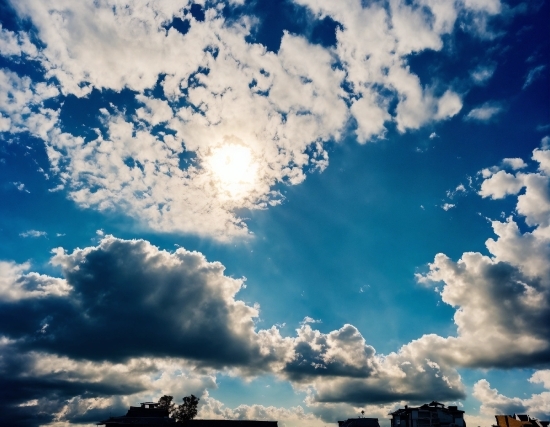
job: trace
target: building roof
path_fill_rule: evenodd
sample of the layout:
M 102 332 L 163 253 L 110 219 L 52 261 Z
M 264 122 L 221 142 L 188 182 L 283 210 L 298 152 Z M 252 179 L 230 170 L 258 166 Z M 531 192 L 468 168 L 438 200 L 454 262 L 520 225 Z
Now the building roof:
M 265 421 L 243 420 L 202 420 L 198 419 L 185 422 L 182 425 L 186 427 L 278 427 L 278 421 Z
M 171 418 L 149 417 L 127 417 L 124 416 L 120 417 L 111 417 L 106 420 L 101 421 L 96 425 L 117 426 L 121 426 L 128 425 L 145 427 L 152 426 L 158 427 L 165 426 L 175 426 L 176 424 L 175 420 Z
M 378 418 L 351 418 L 345 421 L 338 421 L 339 427 L 380 427 L 378 420 Z
M 530 416 L 526 414 L 516 414 L 512 415 L 495 415 L 498 427 L 548 427 L 550 421 L 542 421 Z
M 401 408 L 389 414 L 390 415 L 397 415 L 406 414 L 418 410 L 424 410 L 431 411 L 442 410 L 446 412 L 459 413 L 463 414 L 465 411 L 460 410 L 455 406 L 451 406 L 447 407 L 442 403 L 435 401 L 433 401 L 428 404 L 424 404 L 418 407 L 410 407 L 406 405 L 405 408 Z

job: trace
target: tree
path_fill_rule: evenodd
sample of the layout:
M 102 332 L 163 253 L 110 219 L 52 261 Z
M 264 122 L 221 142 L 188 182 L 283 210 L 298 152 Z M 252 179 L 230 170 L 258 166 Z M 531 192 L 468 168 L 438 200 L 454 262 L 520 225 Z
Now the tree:
M 197 411 L 198 404 L 200 399 L 193 395 L 189 396 L 183 397 L 183 404 L 179 405 L 174 411 L 173 416 L 176 420 L 178 422 L 188 421 L 193 419 L 197 415 L 198 409 Z
M 158 408 L 164 408 L 168 410 L 169 414 L 173 413 L 175 409 L 175 405 L 173 402 L 173 396 L 172 396 L 165 395 L 160 398 L 158 402 L 159 404 Z

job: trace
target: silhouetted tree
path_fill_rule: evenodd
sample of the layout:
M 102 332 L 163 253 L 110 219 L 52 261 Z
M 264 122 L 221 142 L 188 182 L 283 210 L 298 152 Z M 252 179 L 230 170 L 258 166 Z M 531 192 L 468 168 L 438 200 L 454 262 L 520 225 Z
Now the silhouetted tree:
M 183 404 L 179 405 L 174 411 L 173 416 L 178 422 L 188 421 L 193 419 L 197 415 L 198 409 L 197 410 L 198 404 L 200 399 L 193 395 L 189 396 L 183 397 Z
M 164 408 L 168 409 L 170 415 L 174 412 L 175 408 L 175 404 L 173 402 L 173 396 L 172 396 L 165 395 L 160 398 L 158 402 L 159 404 L 159 408 Z

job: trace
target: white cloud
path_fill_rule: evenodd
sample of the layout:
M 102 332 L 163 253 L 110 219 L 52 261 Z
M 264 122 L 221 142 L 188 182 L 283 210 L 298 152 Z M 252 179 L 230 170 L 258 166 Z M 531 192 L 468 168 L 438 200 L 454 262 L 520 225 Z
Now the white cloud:
M 19 233 L 19 236 L 26 238 L 30 237 L 33 238 L 41 237 L 45 237 L 47 236 L 47 232 L 43 231 L 33 230 L 29 230 L 24 232 Z
M 449 118 L 454 116 L 459 113 L 462 108 L 462 101 L 458 94 L 448 90 L 442 96 L 437 103 L 437 110 L 435 118 L 440 120 Z
M 152 98 L 146 97 L 142 95 L 139 95 L 135 98 L 146 106 L 139 108 L 136 112 L 138 118 L 145 121 L 153 126 L 169 121 L 173 116 L 173 112 L 168 102 Z
M 318 323 L 322 323 L 323 322 L 319 319 L 317 319 L 317 320 L 309 316 L 306 316 L 300 323 L 301 325 Z
M 499 199 L 509 195 L 517 194 L 523 187 L 523 180 L 519 177 L 504 171 L 498 171 L 483 181 L 479 194 L 483 197 L 490 197 L 493 199 Z
M 492 65 L 483 66 L 479 66 L 471 72 L 472 79 L 476 84 L 481 85 L 485 84 L 493 75 L 496 69 L 496 65 L 492 64 Z
M 532 159 L 539 163 L 539 170 L 547 175 L 550 175 L 550 147 L 542 144 L 542 149 L 538 149 L 534 150 Z
M 499 199 L 509 195 L 515 195 L 525 188 L 525 193 L 518 196 L 517 212 L 525 217 L 526 223 L 531 226 L 539 226 L 537 233 L 546 234 L 550 227 L 550 196 L 549 192 L 550 178 L 548 174 L 548 166 L 549 150 L 535 149 L 533 152 L 533 160 L 539 161 L 539 173 L 523 173 L 519 172 L 514 175 L 503 171 L 498 172 L 484 180 L 478 193 L 483 197 L 490 197 L 493 199 Z
M 546 369 L 547 370 L 539 370 L 534 373 L 529 380 L 529 382 L 543 384 L 544 388 L 550 390 L 550 370 Z
M 504 109 L 500 104 L 493 102 L 487 102 L 482 105 L 473 109 L 465 116 L 465 120 L 472 121 L 488 122 L 490 120 L 500 113 Z
M 36 58 L 38 55 L 38 51 L 35 45 L 30 42 L 29 37 L 25 32 L 21 32 L 17 33 L 4 29 L 0 23 L 0 55 L 10 57 L 25 55 L 31 58 Z
M 549 370 L 538 370 L 530 377 L 529 382 L 536 383 L 542 383 L 547 391 L 537 394 L 532 394 L 529 398 L 517 397 L 508 397 L 501 394 L 495 389 L 490 387 L 490 383 L 484 379 L 479 381 L 474 385 L 473 396 L 481 402 L 480 414 L 488 419 L 492 418 L 494 423 L 494 414 L 511 415 L 515 413 L 525 413 L 540 419 L 547 419 L 550 412 L 550 397 Z
M 527 76 L 523 86 L 522 88 L 525 89 L 530 86 L 533 82 L 539 78 L 546 67 L 545 65 L 540 65 L 530 70 Z
M 441 206 L 443 210 L 447 211 L 457 206 L 455 204 L 447 203 L 446 203 Z
M 303 0 L 296 2 L 310 8 L 316 16 L 330 16 L 343 25 L 337 29 L 337 46 L 332 50 L 308 43 L 304 38 L 284 33 L 278 53 L 269 52 L 262 46 L 244 41 L 252 25 L 246 17 L 233 23 L 225 22 L 219 7 L 207 8 L 204 23 L 181 13 L 185 5 L 163 0 L 152 3 L 121 5 L 114 1 L 76 3 L 65 0 L 23 0 L 13 5 L 20 16 L 31 19 L 44 46 L 36 56 L 46 71 L 45 77 L 58 79 L 60 92 L 84 96 L 94 88 L 119 91 L 126 87 L 137 92 L 136 99 L 142 105 L 131 118 L 102 109 L 100 115 L 107 129 L 106 135 L 90 141 L 61 132 L 56 111 L 43 109 L 42 100 L 57 95 L 57 89 L 4 72 L 5 92 L 17 90 L 19 102 L 3 112 L 1 127 L 12 132 L 27 130 L 45 140 L 52 169 L 73 200 L 80 205 L 101 210 L 120 209 L 153 229 L 206 235 L 222 240 L 249 234 L 245 222 L 234 214 L 240 208 L 261 209 L 280 202 L 281 196 L 272 189 L 277 183 L 299 184 L 311 169 L 323 170 L 329 164 L 323 141 L 340 139 L 350 117 L 355 118 L 357 139 L 361 143 L 384 136 L 387 122 L 394 121 L 401 132 L 455 116 L 462 107 L 461 96 L 440 81 L 425 85 L 408 68 L 406 55 L 428 49 L 442 50 L 444 36 L 451 33 L 464 8 L 475 13 L 495 13 L 497 3 L 418 0 L 418 4 L 392 0 L 388 9 L 376 4 L 364 5 L 358 0 L 347 0 L 344 7 L 325 1 Z M 232 183 L 230 191 L 208 167 L 210 159 L 229 144 L 244 147 L 250 160 L 249 167 L 255 171 L 244 185 Z M 187 35 L 164 27 L 175 17 L 191 20 Z M 161 74 L 165 100 L 144 94 L 145 89 L 154 87 Z M 176 133 L 152 134 L 152 126 L 164 125 Z M 180 167 L 180 155 L 195 157 L 184 171 Z M 22 41 L 26 36 L 5 33 L 11 47 L 18 36 Z M 353 93 L 348 95 L 341 87 L 345 79 Z M 398 101 L 393 118 L 389 110 L 393 99 Z M 20 117 L 25 106 L 32 106 L 29 115 Z M 229 163 L 239 163 L 229 155 Z
M 472 10 L 478 11 L 482 11 L 486 12 L 490 14 L 496 14 L 500 13 L 502 6 L 500 0 L 463 0 L 465 7 Z
M 198 418 L 207 419 L 249 420 L 279 421 L 281 427 L 317 427 L 322 420 L 310 413 L 306 413 L 301 406 L 286 408 L 282 407 L 266 406 L 256 404 L 252 405 L 240 405 L 234 408 L 229 408 L 221 402 L 206 394 L 201 400 L 199 409 Z
M 425 354 L 403 350 L 385 357 L 377 355 L 354 326 L 348 325 L 325 334 L 311 328 L 314 319 L 306 317 L 295 337 L 282 337 L 277 327 L 257 331 L 254 322 L 259 313 L 258 305 L 250 306 L 235 298 L 244 281 L 224 276 L 222 264 L 207 262 L 201 254 L 179 248 L 173 253 L 162 251 L 143 240 L 125 241 L 106 235 L 98 245 L 68 252 L 60 248 L 54 250 L 51 264 L 62 269 L 63 279 L 25 272 L 30 266 L 6 262 L 0 264 L 2 273 L 1 292 L 4 307 L 25 312 L 26 324 L 1 323 L 0 334 L 14 340 L 21 345 L 31 342 L 51 356 L 28 356 L 26 371 L 34 377 L 53 376 L 62 381 L 86 383 L 92 381 L 108 388 L 120 383 L 119 394 L 130 395 L 145 388 L 142 376 L 130 376 L 120 363 L 125 360 L 138 360 L 134 365 L 143 369 L 151 377 L 156 370 L 144 357 L 186 359 L 185 366 L 209 372 L 213 369 L 227 369 L 234 375 L 248 376 L 269 372 L 290 380 L 299 388 L 311 388 L 313 402 L 360 402 L 366 399 L 381 404 L 403 399 L 423 399 L 435 389 L 443 397 L 458 398 L 464 395 L 460 377 L 453 369 L 429 360 Z M 178 382 L 167 379 L 165 390 L 175 387 Z M 138 341 L 128 330 L 141 330 L 141 337 Z M 40 304 L 24 300 L 39 297 Z M 120 375 L 128 377 L 126 382 L 117 381 Z
M 296 387 L 309 390 L 310 394 L 307 405 L 328 404 L 342 402 L 358 405 L 368 402 L 374 405 L 405 400 L 421 401 L 430 393 L 436 392 L 441 399 L 449 400 L 464 397 L 464 390 L 460 376 L 452 367 L 433 363 L 427 356 L 428 352 L 416 352 L 405 346 L 397 352 L 384 356 L 377 355 L 373 347 L 369 345 L 353 325 L 344 325 L 341 329 L 325 334 L 313 329 L 307 324 L 297 330 L 298 337 L 294 341 L 295 356 L 293 360 L 287 364 L 281 374 L 293 381 Z
M 30 191 L 29 190 L 25 188 L 25 184 L 20 182 L 12 182 L 12 183 L 17 189 L 18 190 L 22 192 L 30 193 Z
M 473 366 L 528 366 L 546 358 L 550 352 L 549 333 L 546 320 L 550 314 L 550 185 L 549 177 L 544 172 L 511 174 L 501 171 L 485 178 L 478 193 L 483 197 L 500 198 L 519 193 L 523 187 L 526 191 L 517 197 L 516 211 L 533 230 L 521 233 L 517 223 L 511 217 L 505 222 L 493 221 L 492 226 L 497 238 L 487 240 L 486 244 L 491 256 L 470 252 L 464 253 L 458 262 L 453 261 L 443 254 L 437 254 L 428 274 L 417 276 L 421 283 L 444 282 L 441 294 L 443 301 L 456 308 L 454 319 L 458 329 L 458 336 L 446 338 L 434 336 L 425 336 L 407 345 L 420 350 L 430 348 L 436 358 L 452 365 Z
M 15 301 L 23 299 L 47 297 L 59 297 L 68 295 L 72 288 L 65 280 L 38 274 L 33 272 L 29 273 L 24 273 L 30 269 L 30 263 L 18 264 L 11 261 L 0 261 L 0 301 Z
M 514 170 L 522 169 L 528 166 L 527 165 L 521 158 L 506 158 L 502 160 L 502 164 L 506 167 L 508 167 Z
M 0 124 L 2 131 L 8 131 L 12 133 L 27 132 L 42 139 L 46 139 L 49 131 L 53 128 L 57 121 L 57 112 L 51 109 L 44 108 L 43 103 L 46 100 L 57 96 L 60 92 L 52 85 L 41 82 L 37 83 L 33 82 L 29 77 L 20 77 L 16 74 L 8 70 L 0 69 L 0 115 L 2 115 L 2 120 Z

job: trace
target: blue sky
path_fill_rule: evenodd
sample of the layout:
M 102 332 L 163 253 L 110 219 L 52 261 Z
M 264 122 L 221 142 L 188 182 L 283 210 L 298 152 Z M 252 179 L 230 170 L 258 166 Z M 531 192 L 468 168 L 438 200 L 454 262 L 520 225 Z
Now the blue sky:
M 318 0 L 155 2 L 22 0 L 0 2 L 0 325 L 2 410 L 9 426 L 88 425 L 139 402 L 170 394 L 178 401 L 192 393 L 201 397 L 200 418 L 277 419 L 282 426 L 325 426 L 362 412 L 383 420 L 397 407 L 437 400 L 463 407 L 470 425 L 490 426 L 496 413 L 526 412 L 545 420 L 550 416 L 550 103 L 548 2 L 506 2 L 498 0 L 401 1 Z

